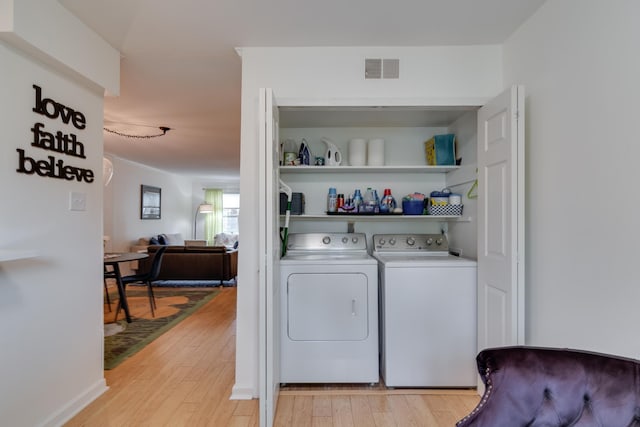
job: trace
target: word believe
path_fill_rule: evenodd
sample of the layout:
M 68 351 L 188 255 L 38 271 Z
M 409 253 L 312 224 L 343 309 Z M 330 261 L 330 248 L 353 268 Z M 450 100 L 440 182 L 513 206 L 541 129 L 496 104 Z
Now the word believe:
M 94 182 L 94 174 L 93 170 L 66 165 L 63 159 L 57 159 L 53 156 L 48 156 L 46 160 L 38 160 L 26 155 L 24 150 L 18 148 L 19 166 L 16 172 L 30 174 L 36 174 L 40 176 L 69 180 L 83 181 L 89 183 Z M 76 134 L 70 133 L 66 134 L 61 131 L 52 132 L 46 131 L 44 123 L 36 122 L 31 129 L 32 137 L 31 146 L 38 148 L 84 159 L 86 158 L 84 144 L 77 140 Z M 86 126 L 86 119 L 84 114 L 51 99 L 42 97 L 42 90 L 38 85 L 33 85 L 35 92 L 35 102 L 32 111 L 53 120 L 59 119 L 65 124 L 72 124 L 77 130 L 84 130 Z

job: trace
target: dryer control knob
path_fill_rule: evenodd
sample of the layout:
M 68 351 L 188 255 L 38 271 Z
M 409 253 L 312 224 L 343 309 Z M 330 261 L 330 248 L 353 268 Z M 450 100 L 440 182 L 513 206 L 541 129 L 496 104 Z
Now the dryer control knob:
M 324 244 L 328 244 L 331 243 L 331 238 L 328 236 L 324 236 L 326 237 L 323 237 L 322 241 Z
M 443 239 L 442 238 L 438 238 L 436 241 L 436 243 L 438 246 L 442 245 L 443 241 Z
M 426 242 L 426 243 L 428 246 L 432 245 L 433 241 L 433 239 L 432 238 L 428 238 Z
M 415 239 L 411 237 L 409 237 L 408 239 L 407 237 L 406 243 L 410 246 L 416 245 L 415 244 Z
M 393 246 L 394 244 L 395 246 L 396 240 L 393 238 L 392 238 L 389 240 L 389 244 Z
M 359 239 L 357 237 L 353 237 L 352 240 L 353 243 L 356 244 L 358 243 Z
M 378 240 L 380 241 L 378 242 L 380 246 L 382 246 L 387 242 L 382 238 Z
M 342 243 L 345 244 L 347 244 L 349 240 L 347 237 L 343 237 L 342 239 Z

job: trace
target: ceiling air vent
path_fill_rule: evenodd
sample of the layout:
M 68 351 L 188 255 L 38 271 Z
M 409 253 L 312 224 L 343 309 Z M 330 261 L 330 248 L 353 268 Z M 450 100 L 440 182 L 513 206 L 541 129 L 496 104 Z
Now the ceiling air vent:
M 365 59 L 365 79 L 380 79 L 382 76 L 382 59 Z
M 365 61 L 365 79 L 399 79 L 399 59 L 375 59 L 367 58 Z
M 399 79 L 399 59 L 383 59 L 383 79 Z

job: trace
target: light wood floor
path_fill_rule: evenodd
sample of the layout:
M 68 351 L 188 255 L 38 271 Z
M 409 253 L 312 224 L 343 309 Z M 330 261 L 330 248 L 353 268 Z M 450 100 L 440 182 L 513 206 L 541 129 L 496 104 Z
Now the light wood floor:
M 137 426 L 178 426 L 255 427 L 259 426 L 258 401 L 229 401 L 235 375 L 235 322 L 236 288 L 223 288 L 220 295 L 116 368 L 105 372 L 109 390 L 71 420 L 65 426 L 107 426 L 112 427 Z M 400 427 L 410 426 L 449 427 L 470 412 L 480 399 L 473 391 L 422 390 L 344 389 L 324 388 L 284 389 L 279 397 L 275 427 L 333 426 Z M 145 310 L 145 304 L 139 304 L 140 310 Z

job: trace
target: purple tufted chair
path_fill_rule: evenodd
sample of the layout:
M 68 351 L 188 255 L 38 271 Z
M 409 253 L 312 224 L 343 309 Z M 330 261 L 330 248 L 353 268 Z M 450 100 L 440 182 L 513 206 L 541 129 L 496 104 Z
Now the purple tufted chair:
M 479 373 L 486 387 L 480 402 L 470 414 L 456 424 L 457 427 L 597 427 L 640 427 L 640 361 L 610 355 L 566 349 L 523 347 L 506 347 L 482 350 L 476 358 Z

